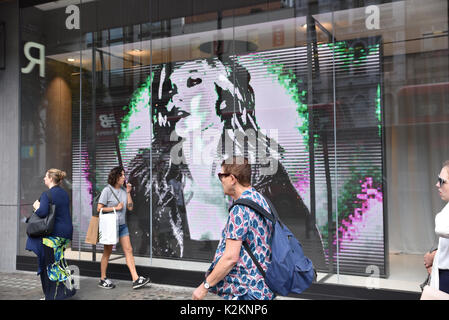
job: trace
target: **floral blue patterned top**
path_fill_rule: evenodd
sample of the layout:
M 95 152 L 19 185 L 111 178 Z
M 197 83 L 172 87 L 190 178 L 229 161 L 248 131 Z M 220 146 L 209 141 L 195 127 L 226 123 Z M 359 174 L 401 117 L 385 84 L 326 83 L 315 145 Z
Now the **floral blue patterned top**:
M 262 216 L 246 206 L 237 205 L 232 210 L 229 215 L 226 225 L 222 232 L 222 238 L 217 248 L 213 262 L 208 270 L 207 275 L 211 272 L 225 251 L 226 239 L 245 241 L 250 245 L 251 251 L 257 259 L 264 270 L 266 271 L 271 260 L 271 246 L 273 226 L 270 221 L 267 222 Z M 242 245 L 240 253 L 240 259 L 226 277 L 209 290 L 228 300 L 244 295 L 248 293 L 255 298 L 261 300 L 271 300 L 275 296 L 266 283 L 263 277 L 247 252 Z M 267 203 L 261 194 L 252 188 L 242 193 L 240 199 L 251 199 L 263 207 L 269 212 L 271 212 Z

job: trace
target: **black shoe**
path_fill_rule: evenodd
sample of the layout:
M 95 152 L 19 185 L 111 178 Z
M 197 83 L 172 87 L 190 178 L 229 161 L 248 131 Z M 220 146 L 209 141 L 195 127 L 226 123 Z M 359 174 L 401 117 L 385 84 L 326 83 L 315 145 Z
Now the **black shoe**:
M 98 287 L 105 289 L 114 289 L 116 286 L 112 283 L 110 279 L 106 278 L 104 279 L 106 280 L 101 280 L 101 278 L 99 284 L 98 282 Z
M 144 286 L 150 282 L 150 279 L 142 276 L 140 276 L 137 280 L 133 282 L 133 284 L 132 288 L 134 289 L 138 289 Z

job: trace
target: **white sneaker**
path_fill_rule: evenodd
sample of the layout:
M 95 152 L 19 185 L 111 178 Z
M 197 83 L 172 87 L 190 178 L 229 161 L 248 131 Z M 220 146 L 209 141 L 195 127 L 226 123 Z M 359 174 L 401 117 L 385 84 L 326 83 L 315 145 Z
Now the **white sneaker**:
M 151 279 L 140 276 L 137 280 L 133 282 L 133 289 L 137 289 L 142 287 L 149 283 Z
M 110 279 L 106 278 L 103 280 L 100 279 L 98 286 L 99 287 L 105 289 L 114 289 L 115 287 L 115 286 Z

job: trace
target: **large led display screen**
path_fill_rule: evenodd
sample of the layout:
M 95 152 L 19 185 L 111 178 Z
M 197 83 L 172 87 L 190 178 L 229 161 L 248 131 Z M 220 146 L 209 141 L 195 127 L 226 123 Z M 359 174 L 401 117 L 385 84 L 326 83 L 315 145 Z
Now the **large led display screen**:
M 138 75 L 141 80 L 138 88 L 130 92 L 126 104 L 118 104 L 110 97 L 96 104 L 95 112 L 81 115 L 75 109 L 73 116 L 73 210 L 82 214 L 73 216 L 79 228 L 78 238 L 84 239 L 91 213 L 93 196 L 105 186 L 109 170 L 120 163 L 124 166 L 128 180 L 133 186 L 134 211 L 126 215 L 135 255 L 211 261 L 226 220 L 231 199 L 225 196 L 217 176 L 222 160 L 232 155 L 246 155 L 250 160 L 253 168 L 252 185 L 274 203 L 282 221 L 294 232 L 318 270 L 347 273 L 364 274 L 369 266 L 377 266 L 381 274 L 385 274 L 384 204 L 383 194 L 383 145 L 381 91 L 381 42 L 377 37 L 317 45 L 311 64 L 307 62 L 307 47 L 228 55 L 219 55 L 212 58 L 153 65 L 128 71 Z M 90 119 L 82 136 L 77 125 L 81 116 Z M 75 239 L 73 245 L 81 244 L 81 250 L 90 250 L 91 246 Z M 111 77 L 122 78 L 125 71 L 121 70 Z

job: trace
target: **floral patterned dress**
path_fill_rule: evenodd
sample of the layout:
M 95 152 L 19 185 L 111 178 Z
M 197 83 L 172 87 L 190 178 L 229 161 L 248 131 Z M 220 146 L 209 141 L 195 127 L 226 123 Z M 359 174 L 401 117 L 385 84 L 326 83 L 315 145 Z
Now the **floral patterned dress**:
M 72 282 L 71 272 L 64 257 L 64 252 L 69 246 L 71 240 L 60 237 L 50 237 L 42 238 L 42 243 L 48 249 L 44 249 L 45 259 L 45 268 L 41 274 L 41 278 L 45 295 L 47 300 L 54 299 L 64 299 L 73 296 L 76 292 Z

